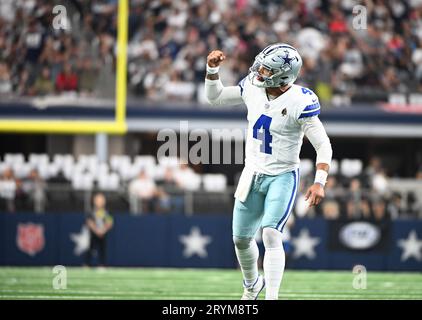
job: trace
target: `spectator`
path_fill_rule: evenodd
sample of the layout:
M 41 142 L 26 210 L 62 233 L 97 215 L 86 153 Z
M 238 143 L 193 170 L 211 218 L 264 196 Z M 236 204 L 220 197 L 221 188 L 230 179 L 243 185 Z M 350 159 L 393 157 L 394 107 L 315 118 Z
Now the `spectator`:
M 369 177 L 373 177 L 374 175 L 382 170 L 382 165 L 380 157 L 374 156 L 370 158 L 368 165 L 365 170 L 365 174 Z
M 327 181 L 325 187 L 325 199 L 328 200 L 333 200 L 337 199 L 340 195 L 338 191 L 337 179 L 336 178 L 334 175 L 330 175 L 327 179 Z
M 374 175 L 371 182 L 372 182 L 372 187 L 375 192 L 380 195 L 384 195 L 387 193 L 388 189 L 388 182 L 387 178 L 383 169 L 382 169 Z
M 98 68 L 94 65 L 92 57 L 86 56 L 88 57 L 83 58 L 80 65 L 79 72 L 80 79 L 79 80 L 79 90 L 82 95 L 92 95 L 94 92 L 96 86 L 96 82 L 98 77 Z
M 171 100 L 176 99 L 180 101 L 188 101 L 192 99 L 195 89 L 194 84 L 190 82 L 182 80 L 179 73 L 174 70 L 170 77 L 170 81 L 165 85 L 164 90 L 165 95 L 167 100 Z
M 340 205 L 337 199 L 339 195 L 337 191 L 337 182 L 335 176 L 329 176 L 326 183 L 325 188 L 325 198 L 321 205 L 323 217 L 328 220 L 340 219 Z
M 411 60 L 412 58 L 412 62 L 416 68 L 415 71 L 415 76 L 418 81 L 422 81 L 422 37 L 421 37 L 418 42 L 418 45 L 413 52 L 412 55 Z
M 406 213 L 405 207 L 403 203 L 402 195 L 399 193 L 395 192 L 392 196 L 390 201 L 387 207 L 388 214 L 392 219 L 396 219 L 398 218 Z
M 92 257 L 95 251 L 97 251 L 99 259 L 99 266 L 103 268 L 106 264 L 107 252 L 107 243 L 106 239 L 109 232 L 113 226 L 113 218 L 106 210 L 106 199 L 103 193 L 99 193 L 94 196 L 94 207 L 93 211 L 88 214 L 86 218 L 86 224 L 89 230 L 90 238 L 90 246 L 86 254 L 86 265 L 90 266 L 92 262 Z
M 347 202 L 347 215 L 348 219 L 359 219 L 364 218 L 368 219 L 370 216 L 370 208 L 369 203 L 367 198 L 364 194 L 364 192 L 361 187 L 361 182 L 357 178 L 351 179 L 349 190 L 349 194 Z
M 380 158 L 376 156 L 370 158 L 369 163 L 364 172 L 367 182 L 367 186 L 371 188 L 377 195 L 383 196 L 387 193 L 388 189 L 388 182 L 387 177 Z
M 23 96 L 27 95 L 29 90 L 29 74 L 28 70 L 25 69 L 20 72 L 19 82 L 18 82 L 16 91 L 18 95 Z
M 159 187 L 158 187 L 156 192 L 155 211 L 155 212 L 160 213 L 169 213 L 172 207 L 171 201 L 171 197 L 165 192 L 163 188 Z
M 160 180 L 160 184 L 164 189 L 165 190 L 170 190 L 175 188 L 176 186 L 176 184 L 174 176 L 174 169 L 171 167 L 166 167 L 164 171 L 164 174 L 162 180 Z
M 421 206 L 418 197 L 415 192 L 411 191 L 407 193 L 407 211 L 409 218 L 418 218 L 418 213 L 422 213 Z
M 44 31 L 42 27 L 36 18 L 26 17 L 30 19 L 27 30 L 21 34 L 22 40 L 24 45 L 25 53 L 25 67 L 28 68 L 31 75 L 35 75 L 35 69 L 37 65 L 40 56 L 42 52 L 45 40 L 45 35 Z
M 15 212 L 16 209 L 15 204 L 15 200 L 17 189 L 17 183 L 14 177 L 12 169 L 6 168 L 3 173 L 0 179 L 0 199 L 3 205 L 2 204 L 3 209 L 9 212 Z
M 175 171 L 174 175 L 174 179 L 178 188 L 182 190 L 195 190 L 197 186 L 198 180 L 198 176 L 193 169 L 189 167 L 189 165 L 185 163 L 180 163 L 179 168 Z
M 8 66 L 4 63 L 0 62 L 0 96 L 10 94 L 12 91 L 12 85 L 10 72 Z
M 144 169 L 139 174 L 137 178 L 132 181 L 129 185 L 129 193 L 131 205 L 131 212 L 136 214 L 146 212 L 152 211 L 153 207 L 154 199 L 157 193 L 157 188 L 156 184 L 154 180 L 148 176 Z
M 397 71 L 392 67 L 388 67 L 384 72 L 380 74 L 382 88 L 388 92 L 396 92 L 398 87 L 400 83 L 400 81 L 397 75 Z
M 28 197 L 31 205 L 31 209 L 38 213 L 43 213 L 45 209 L 46 199 L 46 183 L 40 176 L 37 170 L 33 169 L 30 173 L 29 177 L 23 181 L 22 186 L 23 191 Z
M 56 40 L 52 37 L 50 36 L 46 38 L 42 53 L 41 54 L 38 60 L 38 63 L 48 66 L 53 64 L 55 60 L 55 55 L 59 54 L 58 49 L 56 46 Z
M 149 61 L 155 61 L 158 59 L 159 55 L 157 47 L 157 43 L 154 40 L 153 34 L 149 32 L 145 36 L 143 40 L 139 43 L 139 39 L 140 34 L 137 34 L 137 37 L 133 40 L 138 40 L 138 41 L 129 43 L 128 48 L 128 55 L 133 58 L 138 58 Z
M 102 96 L 100 97 L 114 98 L 115 94 L 115 80 L 116 76 L 114 66 L 115 64 L 113 52 L 113 48 L 115 40 L 110 34 L 104 33 L 99 35 L 98 39 L 99 43 L 98 51 L 99 57 L 99 70 L 98 79 L 95 91 L 97 95 Z
M 156 66 L 152 67 L 150 71 L 146 74 L 143 83 L 145 93 L 147 98 L 154 100 L 159 100 L 164 98 L 163 93 L 164 87 L 166 86 L 170 79 L 168 74 L 168 70 L 171 69 L 171 65 L 172 61 L 171 61 L 170 57 L 166 57 L 160 60 Z
M 335 200 L 324 200 L 322 204 L 322 210 L 324 218 L 328 220 L 336 220 L 340 218 L 340 208 L 339 203 Z
M 177 185 L 174 177 L 175 173 L 173 168 L 169 166 L 165 168 L 163 177 L 158 181 L 159 187 L 162 191 L 162 195 L 164 195 L 164 198 L 160 199 L 160 192 L 158 195 L 158 202 L 165 201 L 164 206 L 166 208 L 165 212 L 171 209 L 172 212 L 177 213 L 183 213 L 185 207 L 184 205 L 185 199 L 183 191 Z
M 381 198 L 376 198 L 378 199 L 374 199 L 372 203 L 372 207 L 373 217 L 376 222 L 382 222 L 388 219 L 389 217 L 387 214 L 387 210 L 385 201 Z
M 50 69 L 46 66 L 45 65 L 42 69 L 41 74 L 36 79 L 34 85 L 31 90 L 31 95 L 41 96 L 46 95 L 52 94 L 54 91 L 54 84 L 51 78 Z
M 77 74 L 73 72 L 72 67 L 69 63 L 65 63 L 62 72 L 59 73 L 56 80 L 56 89 L 60 92 L 62 92 L 77 91 L 78 87 L 78 79 Z

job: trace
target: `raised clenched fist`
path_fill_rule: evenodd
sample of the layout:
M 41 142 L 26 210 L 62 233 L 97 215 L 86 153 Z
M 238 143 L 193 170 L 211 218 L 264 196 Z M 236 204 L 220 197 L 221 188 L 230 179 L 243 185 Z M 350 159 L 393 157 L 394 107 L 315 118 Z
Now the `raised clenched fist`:
M 225 60 L 226 57 L 222 51 L 218 50 L 214 50 L 210 52 L 207 58 L 207 64 L 211 67 L 215 67 L 219 66 L 221 62 Z

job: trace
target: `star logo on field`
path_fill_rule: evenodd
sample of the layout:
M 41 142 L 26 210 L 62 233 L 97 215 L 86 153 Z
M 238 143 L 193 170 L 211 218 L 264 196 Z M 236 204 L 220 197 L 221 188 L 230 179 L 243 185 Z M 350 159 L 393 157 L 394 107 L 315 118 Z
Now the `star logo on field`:
M 308 229 L 304 228 L 306 229 L 302 229 L 297 237 L 292 239 L 292 242 L 294 246 L 294 251 L 293 256 L 294 258 L 298 258 L 304 256 L 305 256 L 309 259 L 313 259 L 316 257 L 315 248 L 320 242 L 320 238 L 316 237 L 311 237 Z
M 90 245 L 90 241 L 89 232 L 88 228 L 84 225 L 79 233 L 74 233 L 70 234 L 70 236 L 71 240 L 75 243 L 74 254 L 78 256 L 87 251 Z
M 401 261 L 405 261 L 411 258 L 412 257 L 418 261 L 422 261 L 422 240 L 418 240 L 417 234 L 415 230 L 413 230 L 409 232 L 407 239 L 399 239 L 397 243 L 397 244 L 403 251 L 401 257 Z
M 180 235 L 179 240 L 184 246 L 183 256 L 186 258 L 190 258 L 194 255 L 198 255 L 201 258 L 206 258 L 208 255 L 206 248 L 206 246 L 212 242 L 212 237 L 203 235 L 198 227 L 192 227 L 189 235 Z

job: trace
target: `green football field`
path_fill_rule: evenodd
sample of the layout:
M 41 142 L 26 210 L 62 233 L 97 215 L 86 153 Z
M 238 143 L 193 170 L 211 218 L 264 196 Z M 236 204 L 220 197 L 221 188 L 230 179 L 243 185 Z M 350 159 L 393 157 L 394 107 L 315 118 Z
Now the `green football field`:
M 169 299 L 186 300 L 198 299 L 205 300 L 239 300 L 242 291 L 240 271 L 223 269 L 169 269 L 147 268 L 109 268 L 104 270 L 79 268 L 67 268 L 67 289 L 53 289 L 53 283 L 57 284 L 57 274 L 49 267 L 36 268 L 10 267 L 1 267 L 0 272 L 0 299 L 146 299 L 150 300 L 161 299 L 165 300 Z M 315 271 L 296 271 L 286 270 L 280 294 L 280 299 L 386 299 L 422 299 L 422 273 L 392 273 L 370 272 L 366 273 L 366 289 L 354 289 L 353 285 L 355 275 L 351 272 Z M 260 299 L 265 297 L 261 292 Z

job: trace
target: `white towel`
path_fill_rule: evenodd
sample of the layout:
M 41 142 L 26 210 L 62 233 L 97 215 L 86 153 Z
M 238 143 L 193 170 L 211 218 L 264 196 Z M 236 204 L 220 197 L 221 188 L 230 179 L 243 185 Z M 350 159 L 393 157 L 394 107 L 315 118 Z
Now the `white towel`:
M 254 176 L 254 171 L 249 169 L 245 167 L 240 177 L 236 191 L 234 195 L 235 198 L 242 202 L 245 202 L 249 193 Z

